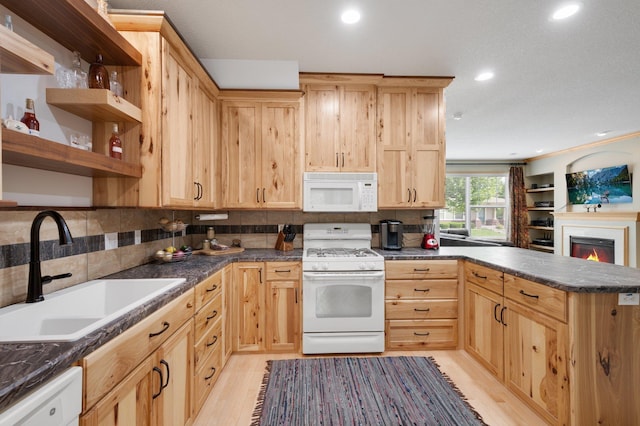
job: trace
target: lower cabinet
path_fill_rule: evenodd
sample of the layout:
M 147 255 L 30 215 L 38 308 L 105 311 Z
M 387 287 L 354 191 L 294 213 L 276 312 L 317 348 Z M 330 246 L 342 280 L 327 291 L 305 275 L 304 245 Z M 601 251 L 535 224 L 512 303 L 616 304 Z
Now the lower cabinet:
M 385 284 L 385 346 L 386 350 L 429 349 L 453 349 L 457 347 L 458 337 L 458 264 L 457 260 L 401 260 L 399 261 L 386 261 L 385 266 L 386 279 Z
M 300 342 L 300 279 L 301 267 L 300 262 L 241 262 L 234 265 L 234 277 L 235 305 L 234 309 L 235 339 L 234 349 L 241 352 L 298 352 Z

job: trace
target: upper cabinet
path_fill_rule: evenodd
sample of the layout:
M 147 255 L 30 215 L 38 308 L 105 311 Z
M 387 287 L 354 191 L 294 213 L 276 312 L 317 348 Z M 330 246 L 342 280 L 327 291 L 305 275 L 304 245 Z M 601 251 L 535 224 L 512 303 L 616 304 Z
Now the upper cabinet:
M 300 139 L 300 112 L 299 103 L 300 91 L 287 92 L 231 92 L 227 95 L 223 93 L 222 112 L 222 162 L 224 205 L 228 208 L 300 209 L 302 204 L 301 194 Z
M 418 78 L 384 77 L 378 86 L 377 101 L 377 167 L 379 187 L 378 205 L 380 209 L 431 208 L 444 208 L 445 152 L 445 108 L 443 92 L 453 78 Z
M 375 137 L 375 115 L 376 93 L 375 83 L 381 80 L 381 75 L 356 75 L 314 74 L 300 73 L 300 84 L 305 94 L 304 99 L 305 149 L 304 153 L 305 171 L 354 172 L 375 172 L 376 150 Z
M 120 206 L 190 208 L 218 208 L 219 183 L 216 176 L 219 144 L 217 86 L 161 11 L 129 15 L 112 14 L 111 19 L 121 35 L 141 52 L 144 67 L 136 83 L 141 89 L 142 129 L 139 136 L 140 162 L 144 170 L 142 177 L 138 182 L 105 179 L 94 183 L 94 196 L 101 195 L 98 205 Z

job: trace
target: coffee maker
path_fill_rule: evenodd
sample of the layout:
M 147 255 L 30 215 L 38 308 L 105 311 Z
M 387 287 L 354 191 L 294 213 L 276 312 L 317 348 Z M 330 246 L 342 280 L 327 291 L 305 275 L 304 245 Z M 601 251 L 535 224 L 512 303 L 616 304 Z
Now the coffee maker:
M 382 220 L 380 223 L 380 248 L 387 250 L 399 250 L 402 248 L 403 234 L 403 225 L 402 221 L 396 220 Z

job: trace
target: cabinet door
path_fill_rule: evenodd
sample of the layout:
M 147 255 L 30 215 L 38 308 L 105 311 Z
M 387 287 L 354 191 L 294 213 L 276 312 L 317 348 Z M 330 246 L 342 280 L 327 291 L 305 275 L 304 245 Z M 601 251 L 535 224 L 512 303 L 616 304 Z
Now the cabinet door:
M 154 425 L 187 425 L 193 417 L 193 376 L 194 372 L 193 365 L 193 321 L 190 320 L 172 336 L 155 352 L 152 385 L 152 419 Z
M 234 266 L 235 270 L 234 285 L 236 293 L 236 321 L 237 351 L 256 351 L 264 349 L 264 338 L 265 332 L 264 327 L 265 321 L 264 302 L 264 286 L 263 282 L 264 274 L 264 267 L 263 263 L 239 263 Z
M 376 94 L 374 86 L 364 85 L 348 85 L 340 88 L 340 143 L 341 141 L 339 160 L 341 171 L 356 172 L 374 172 L 376 167 L 375 116 L 375 102 Z
M 107 426 L 126 425 L 147 426 L 151 425 L 151 389 L 150 385 L 151 379 L 152 360 L 147 358 L 89 411 L 80 417 L 80 426 Z
M 266 351 L 272 351 L 297 352 L 299 347 L 300 337 L 300 314 L 299 293 L 300 281 L 270 281 L 266 283 L 268 287 L 266 303 Z
M 262 107 L 262 117 L 261 170 L 261 201 L 265 207 L 274 208 L 301 208 L 301 193 L 299 160 L 299 133 L 298 124 L 299 108 L 297 103 L 265 103 Z
M 340 121 L 340 95 L 337 85 L 309 85 L 304 87 L 305 95 L 305 171 L 340 171 Z
M 519 304 L 507 300 L 505 336 L 505 381 L 508 388 L 525 400 L 552 424 L 564 424 L 568 421 L 569 389 L 567 366 L 567 351 L 565 345 L 568 338 L 566 324 L 560 322 Z
M 261 104 L 250 102 L 224 102 L 223 107 L 223 120 L 222 129 L 224 154 L 223 159 L 223 169 L 224 177 L 223 188 L 225 196 L 226 207 L 235 208 L 254 208 L 260 206 L 261 200 L 261 165 L 259 161 L 261 140 Z
M 217 163 L 218 157 L 218 109 L 217 100 L 202 89 L 198 88 L 196 92 L 196 135 L 194 139 L 194 155 L 193 159 L 194 175 L 194 206 L 217 208 L 217 186 L 219 182 L 216 175 L 220 171 Z
M 410 92 L 401 88 L 378 88 L 377 115 L 378 119 L 377 128 L 378 135 L 377 148 L 378 196 L 378 208 L 405 208 L 410 206 L 413 198 L 411 175 L 409 171 L 411 151 L 411 99 Z
M 503 313 L 503 297 L 472 284 L 467 283 L 465 289 L 465 349 L 483 364 L 490 371 L 501 380 L 503 379 L 503 324 L 500 319 Z
M 163 206 L 192 206 L 194 199 L 193 166 L 192 162 L 193 154 L 193 131 L 192 108 L 194 104 L 193 89 L 194 79 L 188 70 L 174 54 L 168 43 L 163 40 L 164 74 L 164 88 L 162 102 L 162 178 Z

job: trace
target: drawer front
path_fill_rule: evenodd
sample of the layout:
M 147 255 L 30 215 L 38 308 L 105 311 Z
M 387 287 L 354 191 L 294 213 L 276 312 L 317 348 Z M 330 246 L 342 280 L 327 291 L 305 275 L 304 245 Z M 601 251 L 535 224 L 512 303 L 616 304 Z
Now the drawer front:
M 194 340 L 197 342 L 207 333 L 209 329 L 216 321 L 222 317 L 222 294 L 217 294 L 219 295 L 201 309 L 196 315 L 195 320 L 195 329 Z
M 85 411 L 90 408 L 146 358 L 194 315 L 194 293 L 192 289 L 182 295 L 87 356 L 82 361 L 85 377 L 85 399 L 83 407 Z
M 430 279 L 457 278 L 458 272 L 457 260 L 412 260 L 402 261 L 394 260 L 385 262 L 385 269 L 386 279 Z
M 457 298 L 458 294 L 458 281 L 455 279 L 435 279 L 431 280 L 387 280 L 385 284 L 385 299 L 434 299 Z
M 566 292 L 521 278 L 505 274 L 505 297 L 552 317 L 567 323 L 567 297 Z
M 458 333 L 458 321 L 454 319 L 441 319 L 439 320 L 390 320 L 386 321 L 386 350 L 401 349 L 416 349 L 420 350 L 431 349 L 453 349 L 457 347 Z
M 385 318 L 390 320 L 397 319 L 420 319 L 443 318 L 458 318 L 458 301 L 454 299 L 447 299 L 445 300 L 387 300 L 385 303 L 386 308 L 385 313 Z
M 301 262 L 266 262 L 266 277 L 267 281 L 271 281 L 284 280 L 288 281 L 295 280 L 300 280 L 301 266 Z
M 198 311 L 205 305 L 212 300 L 222 292 L 223 282 L 222 284 L 223 271 L 221 270 L 197 284 L 195 288 L 195 310 Z
M 199 411 L 213 387 L 219 376 L 222 369 L 222 354 L 221 345 L 218 345 L 208 358 L 203 361 L 200 369 L 196 371 L 195 382 L 195 413 Z
M 504 276 L 503 272 L 469 262 L 466 262 L 464 267 L 465 271 L 465 282 L 471 282 L 477 285 L 492 291 L 500 295 L 503 295 L 503 284 Z
M 216 348 L 222 345 L 223 332 L 222 331 L 222 319 L 218 317 L 218 320 L 212 323 L 210 327 L 205 332 L 201 339 L 196 340 L 195 353 L 195 370 L 197 371 L 201 365 L 202 361 L 206 359 Z

